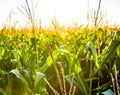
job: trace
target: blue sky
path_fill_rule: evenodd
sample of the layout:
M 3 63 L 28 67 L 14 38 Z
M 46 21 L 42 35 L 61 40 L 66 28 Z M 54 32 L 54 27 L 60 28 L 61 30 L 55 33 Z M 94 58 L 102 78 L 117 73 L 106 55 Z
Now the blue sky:
M 76 21 L 77 20 L 79 24 L 86 24 L 86 18 L 87 2 L 88 0 L 38 0 L 38 5 L 36 12 L 36 19 L 39 20 L 41 19 L 41 22 L 43 26 L 49 26 L 54 15 L 55 16 L 61 24 L 69 25 Z M 12 15 L 11 16 L 12 22 L 18 22 L 21 26 L 25 24 L 24 17 L 24 16 L 20 14 L 20 13 L 17 9 L 17 7 L 20 7 L 24 4 L 25 0 L 0 0 L 0 18 L 1 16 L 0 23 L 0 28 L 2 28 L 7 21 L 7 20 L 9 17 L 10 10 L 12 11 Z M 120 11 L 119 13 L 120 8 L 119 3 L 120 5 L 120 0 L 101 0 L 101 6 L 102 14 L 105 15 L 107 14 L 108 23 L 111 24 L 116 23 L 120 23 Z M 91 13 L 92 15 L 93 11 L 92 10 L 96 9 L 97 3 L 98 5 L 98 0 L 89 0 L 90 1 L 90 5 L 89 5 Z M 36 2 L 37 0 L 32 0 Z M 31 0 L 27 0 L 29 1 Z

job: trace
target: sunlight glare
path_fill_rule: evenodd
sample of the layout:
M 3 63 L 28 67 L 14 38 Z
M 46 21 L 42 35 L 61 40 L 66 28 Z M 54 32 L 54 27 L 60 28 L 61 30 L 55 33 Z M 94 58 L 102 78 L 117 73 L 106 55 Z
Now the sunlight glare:
M 77 20 L 79 24 L 80 23 L 86 23 L 86 7 L 87 9 L 86 2 L 87 4 L 86 0 L 41 0 L 40 2 L 40 6 L 37 7 L 39 7 L 38 9 L 40 10 L 37 10 L 41 19 L 41 20 L 45 21 L 41 23 L 45 24 L 44 23 L 49 25 L 50 24 L 53 17 L 56 16 L 56 17 L 59 22 L 59 23 L 63 24 L 68 25 L 72 23 Z

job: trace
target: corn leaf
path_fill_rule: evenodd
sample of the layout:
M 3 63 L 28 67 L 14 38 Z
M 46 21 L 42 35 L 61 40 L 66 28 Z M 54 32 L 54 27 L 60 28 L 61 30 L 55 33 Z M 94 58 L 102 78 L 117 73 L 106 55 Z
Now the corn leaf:
M 4 95 L 8 95 L 7 92 L 8 91 L 3 90 L 5 89 L 0 88 L 0 93 Z
M 10 71 L 10 73 L 15 75 L 17 78 L 21 80 L 25 87 L 28 87 L 28 83 L 27 82 L 22 75 L 18 70 L 13 69 L 13 70 Z

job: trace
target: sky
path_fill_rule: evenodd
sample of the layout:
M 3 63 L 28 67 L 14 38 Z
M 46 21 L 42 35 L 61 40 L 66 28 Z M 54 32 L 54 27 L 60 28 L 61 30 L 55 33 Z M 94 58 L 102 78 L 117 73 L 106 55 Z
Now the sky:
M 38 1 L 37 5 L 38 3 L 35 13 L 35 17 L 38 22 L 41 21 L 41 25 L 46 27 L 50 26 L 51 22 L 51 21 L 53 18 L 55 16 L 59 23 L 62 24 L 67 25 L 71 25 L 75 22 L 77 21 L 79 25 L 80 24 L 87 24 L 87 16 L 88 0 L 33 0 L 34 2 L 34 6 Z M 25 16 L 17 9 L 20 8 L 20 10 L 25 3 L 25 0 L 0 0 L 0 29 L 4 27 L 5 24 L 8 24 L 9 26 L 10 19 L 8 18 L 11 18 L 11 23 L 14 25 L 20 26 L 20 27 L 25 25 L 26 23 Z M 104 18 L 107 18 L 109 26 L 115 23 L 116 23 L 120 24 L 120 8 L 119 3 L 120 5 L 120 0 L 101 0 L 101 11 Z M 97 10 L 98 2 L 100 0 L 89 0 L 89 14 L 91 14 L 90 19 L 93 17 L 94 11 L 95 10 Z M 32 0 L 27 0 L 30 1 Z M 15 24 L 16 23 L 18 24 Z

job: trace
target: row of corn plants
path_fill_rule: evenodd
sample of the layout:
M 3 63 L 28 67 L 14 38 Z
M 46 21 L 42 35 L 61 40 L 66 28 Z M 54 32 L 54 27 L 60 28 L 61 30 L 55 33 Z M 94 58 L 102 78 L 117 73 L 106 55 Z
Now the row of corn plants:
M 87 28 L 69 29 L 64 30 L 65 33 L 59 30 L 59 31 L 38 29 L 27 31 L 29 30 L 12 30 L 12 34 L 10 29 L 4 29 L 0 31 L 0 95 L 33 95 L 37 94 L 44 95 L 97 95 L 101 94 L 110 93 L 110 95 L 113 95 L 114 93 L 119 94 L 119 73 L 120 67 L 119 63 L 120 59 L 120 34 L 119 29 L 116 30 L 104 28 L 94 29 L 89 29 Z

